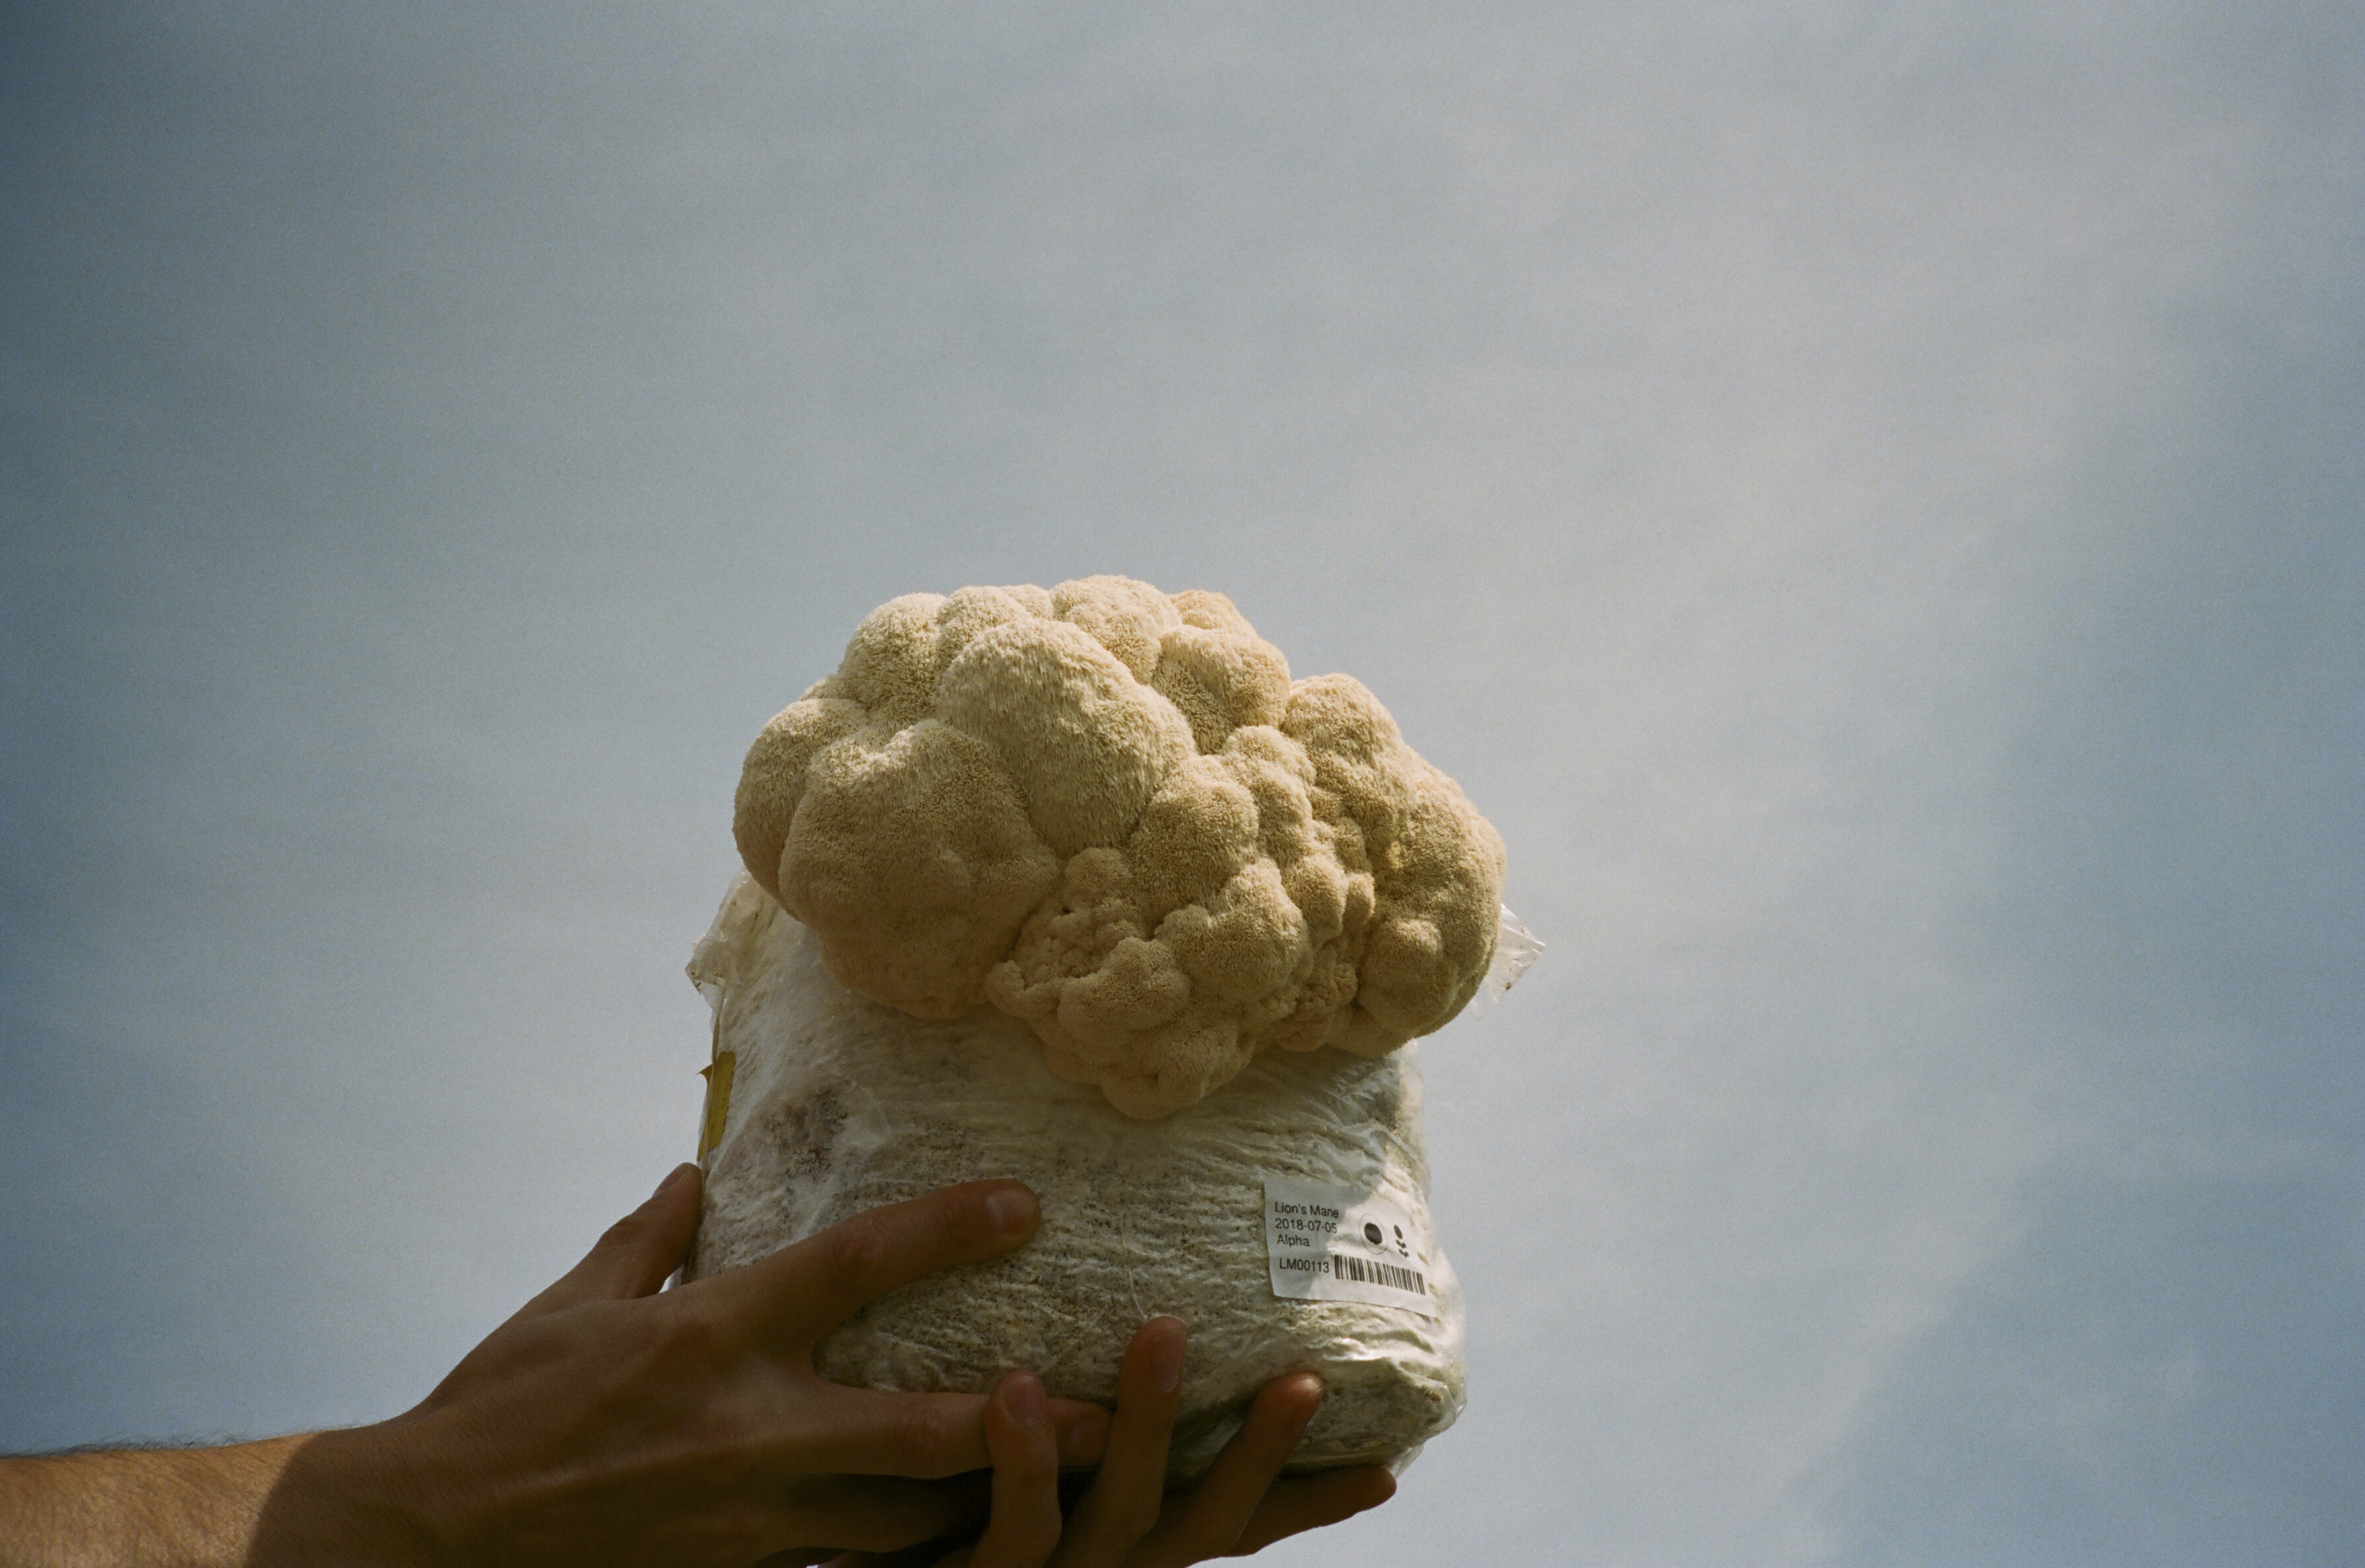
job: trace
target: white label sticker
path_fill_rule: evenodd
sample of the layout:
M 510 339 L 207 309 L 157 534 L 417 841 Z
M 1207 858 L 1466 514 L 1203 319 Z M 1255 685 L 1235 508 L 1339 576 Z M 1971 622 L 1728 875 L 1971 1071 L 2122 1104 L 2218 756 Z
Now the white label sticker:
M 1440 1315 L 1429 1288 L 1429 1238 L 1402 1207 L 1377 1193 L 1267 1174 L 1263 1179 L 1265 1233 L 1272 1293 L 1282 1298 L 1351 1301 L 1407 1309 L 1434 1318 Z

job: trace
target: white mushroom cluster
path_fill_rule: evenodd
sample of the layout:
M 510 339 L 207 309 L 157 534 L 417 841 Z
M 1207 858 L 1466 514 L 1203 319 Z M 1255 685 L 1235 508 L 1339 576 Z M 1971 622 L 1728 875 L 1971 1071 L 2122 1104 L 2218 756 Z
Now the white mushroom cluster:
M 1406 745 L 1387 711 L 1360 682 L 1339 674 L 1292 681 L 1286 661 L 1223 596 L 1100 576 L 1065 583 L 899 597 L 863 621 L 838 669 L 771 721 L 748 752 L 737 796 L 734 832 L 749 874 L 814 935 L 835 978 L 877 1001 L 927 1017 L 991 1004 L 1030 1024 L 1060 1077 L 1097 1084 L 1122 1112 L 1154 1118 L 1199 1100 L 1266 1049 L 1338 1048 L 1374 1057 L 1447 1024 L 1475 993 L 1493 953 L 1504 867 L 1502 841 L 1453 782 Z

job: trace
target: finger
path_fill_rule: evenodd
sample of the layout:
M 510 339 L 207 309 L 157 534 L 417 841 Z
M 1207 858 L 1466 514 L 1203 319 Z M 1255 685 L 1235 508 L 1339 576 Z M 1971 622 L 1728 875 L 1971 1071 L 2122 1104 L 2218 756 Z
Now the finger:
M 683 1163 L 667 1175 L 648 1200 L 613 1225 L 573 1269 L 513 1315 L 511 1322 L 544 1316 L 586 1301 L 653 1295 L 686 1257 L 699 1208 L 700 1168 Z
M 987 1398 L 972 1394 L 902 1393 L 856 1389 L 816 1382 L 805 1410 L 807 1429 L 821 1436 L 796 1451 L 797 1462 L 813 1473 L 938 1478 L 982 1469 L 992 1462 L 984 1420 Z M 1109 1415 L 1095 1405 L 1057 1398 L 1047 1402 L 1059 1463 L 1082 1467 L 1098 1462 L 1106 1450 L 1110 1429 Z
M 928 1272 L 999 1255 L 1021 1244 L 1033 1233 L 1040 1214 L 1032 1192 L 1014 1182 L 980 1182 L 939 1191 L 911 1201 L 864 1212 L 764 1260 L 687 1286 L 707 1295 L 720 1323 L 743 1325 L 750 1332 L 784 1334 L 796 1343 L 810 1344 L 869 1301 Z
M 965 1568 L 971 1547 L 967 1544 L 948 1547 L 945 1541 L 935 1541 L 891 1553 L 848 1552 L 827 1560 L 826 1568 Z M 757 1568 L 771 1568 L 768 1560 Z
M 949 1547 L 945 1540 L 936 1540 L 891 1552 L 843 1551 L 834 1549 L 798 1549 L 760 1559 L 752 1568 L 958 1568 L 967 1562 L 968 1546 Z
M 1230 1551 L 1235 1555 L 1246 1555 L 1289 1536 L 1334 1524 L 1387 1501 L 1396 1490 L 1395 1477 L 1377 1466 L 1330 1471 L 1314 1476 L 1285 1478 L 1273 1482 Z
M 970 1553 L 967 1568 L 1041 1568 L 1059 1541 L 1062 1526 L 1058 1493 L 1059 1458 L 1042 1383 L 1031 1372 L 1014 1372 L 1005 1376 L 989 1400 L 982 1427 L 993 1462 L 992 1509 L 988 1526 Z
M 942 1554 L 945 1542 L 974 1536 L 988 1520 L 988 1477 L 981 1473 L 946 1483 L 889 1477 L 805 1475 L 771 1489 L 759 1503 L 773 1516 L 765 1531 L 776 1556 L 804 1549 L 822 1558 L 819 1543 L 836 1552 L 900 1554 L 930 1542 L 939 1543 L 928 1560 Z
M 1160 1518 L 1169 1448 L 1187 1339 L 1184 1325 L 1173 1317 L 1159 1317 L 1145 1324 L 1136 1333 L 1120 1365 L 1117 1406 L 1100 1470 L 1071 1520 L 1057 1558 L 1059 1563 L 1078 1565 L 1121 1562 L 1133 1547 L 1155 1528 Z
M 1255 1510 L 1301 1439 L 1321 1401 L 1321 1382 L 1309 1372 L 1279 1377 L 1260 1391 L 1239 1432 L 1227 1445 L 1200 1484 L 1178 1505 L 1171 1507 L 1151 1538 L 1157 1549 L 1151 1561 L 1181 1564 L 1227 1554 L 1235 1549 Z

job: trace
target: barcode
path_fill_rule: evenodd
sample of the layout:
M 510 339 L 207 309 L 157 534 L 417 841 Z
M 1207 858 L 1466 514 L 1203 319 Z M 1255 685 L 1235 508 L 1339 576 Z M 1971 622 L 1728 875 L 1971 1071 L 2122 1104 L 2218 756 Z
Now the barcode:
M 1373 1261 L 1343 1254 L 1332 1254 L 1333 1276 L 1364 1283 L 1375 1283 L 1423 1294 L 1427 1294 L 1425 1280 L 1420 1272 L 1388 1263 Z

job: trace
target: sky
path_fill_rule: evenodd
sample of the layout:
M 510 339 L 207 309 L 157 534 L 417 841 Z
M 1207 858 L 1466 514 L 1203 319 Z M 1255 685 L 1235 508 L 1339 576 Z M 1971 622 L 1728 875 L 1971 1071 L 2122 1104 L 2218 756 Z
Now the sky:
M 0 39 L 0 1449 L 263 1434 L 396 1413 L 691 1150 L 707 1024 L 680 968 L 734 868 L 728 804 L 744 747 L 890 596 L 1109 572 L 1229 594 L 1299 672 L 1356 674 L 1505 834 L 1510 904 L 1550 946 L 1508 1000 L 1424 1044 L 1437 1230 L 1469 1294 L 1471 1405 L 1381 1511 L 1271 1552 L 1290 1563 L 2353 1564 L 2365 1547 L 2365 7 L 2353 4 L 1227 5 L 289 6 L 238 3 L 9 7 Z

